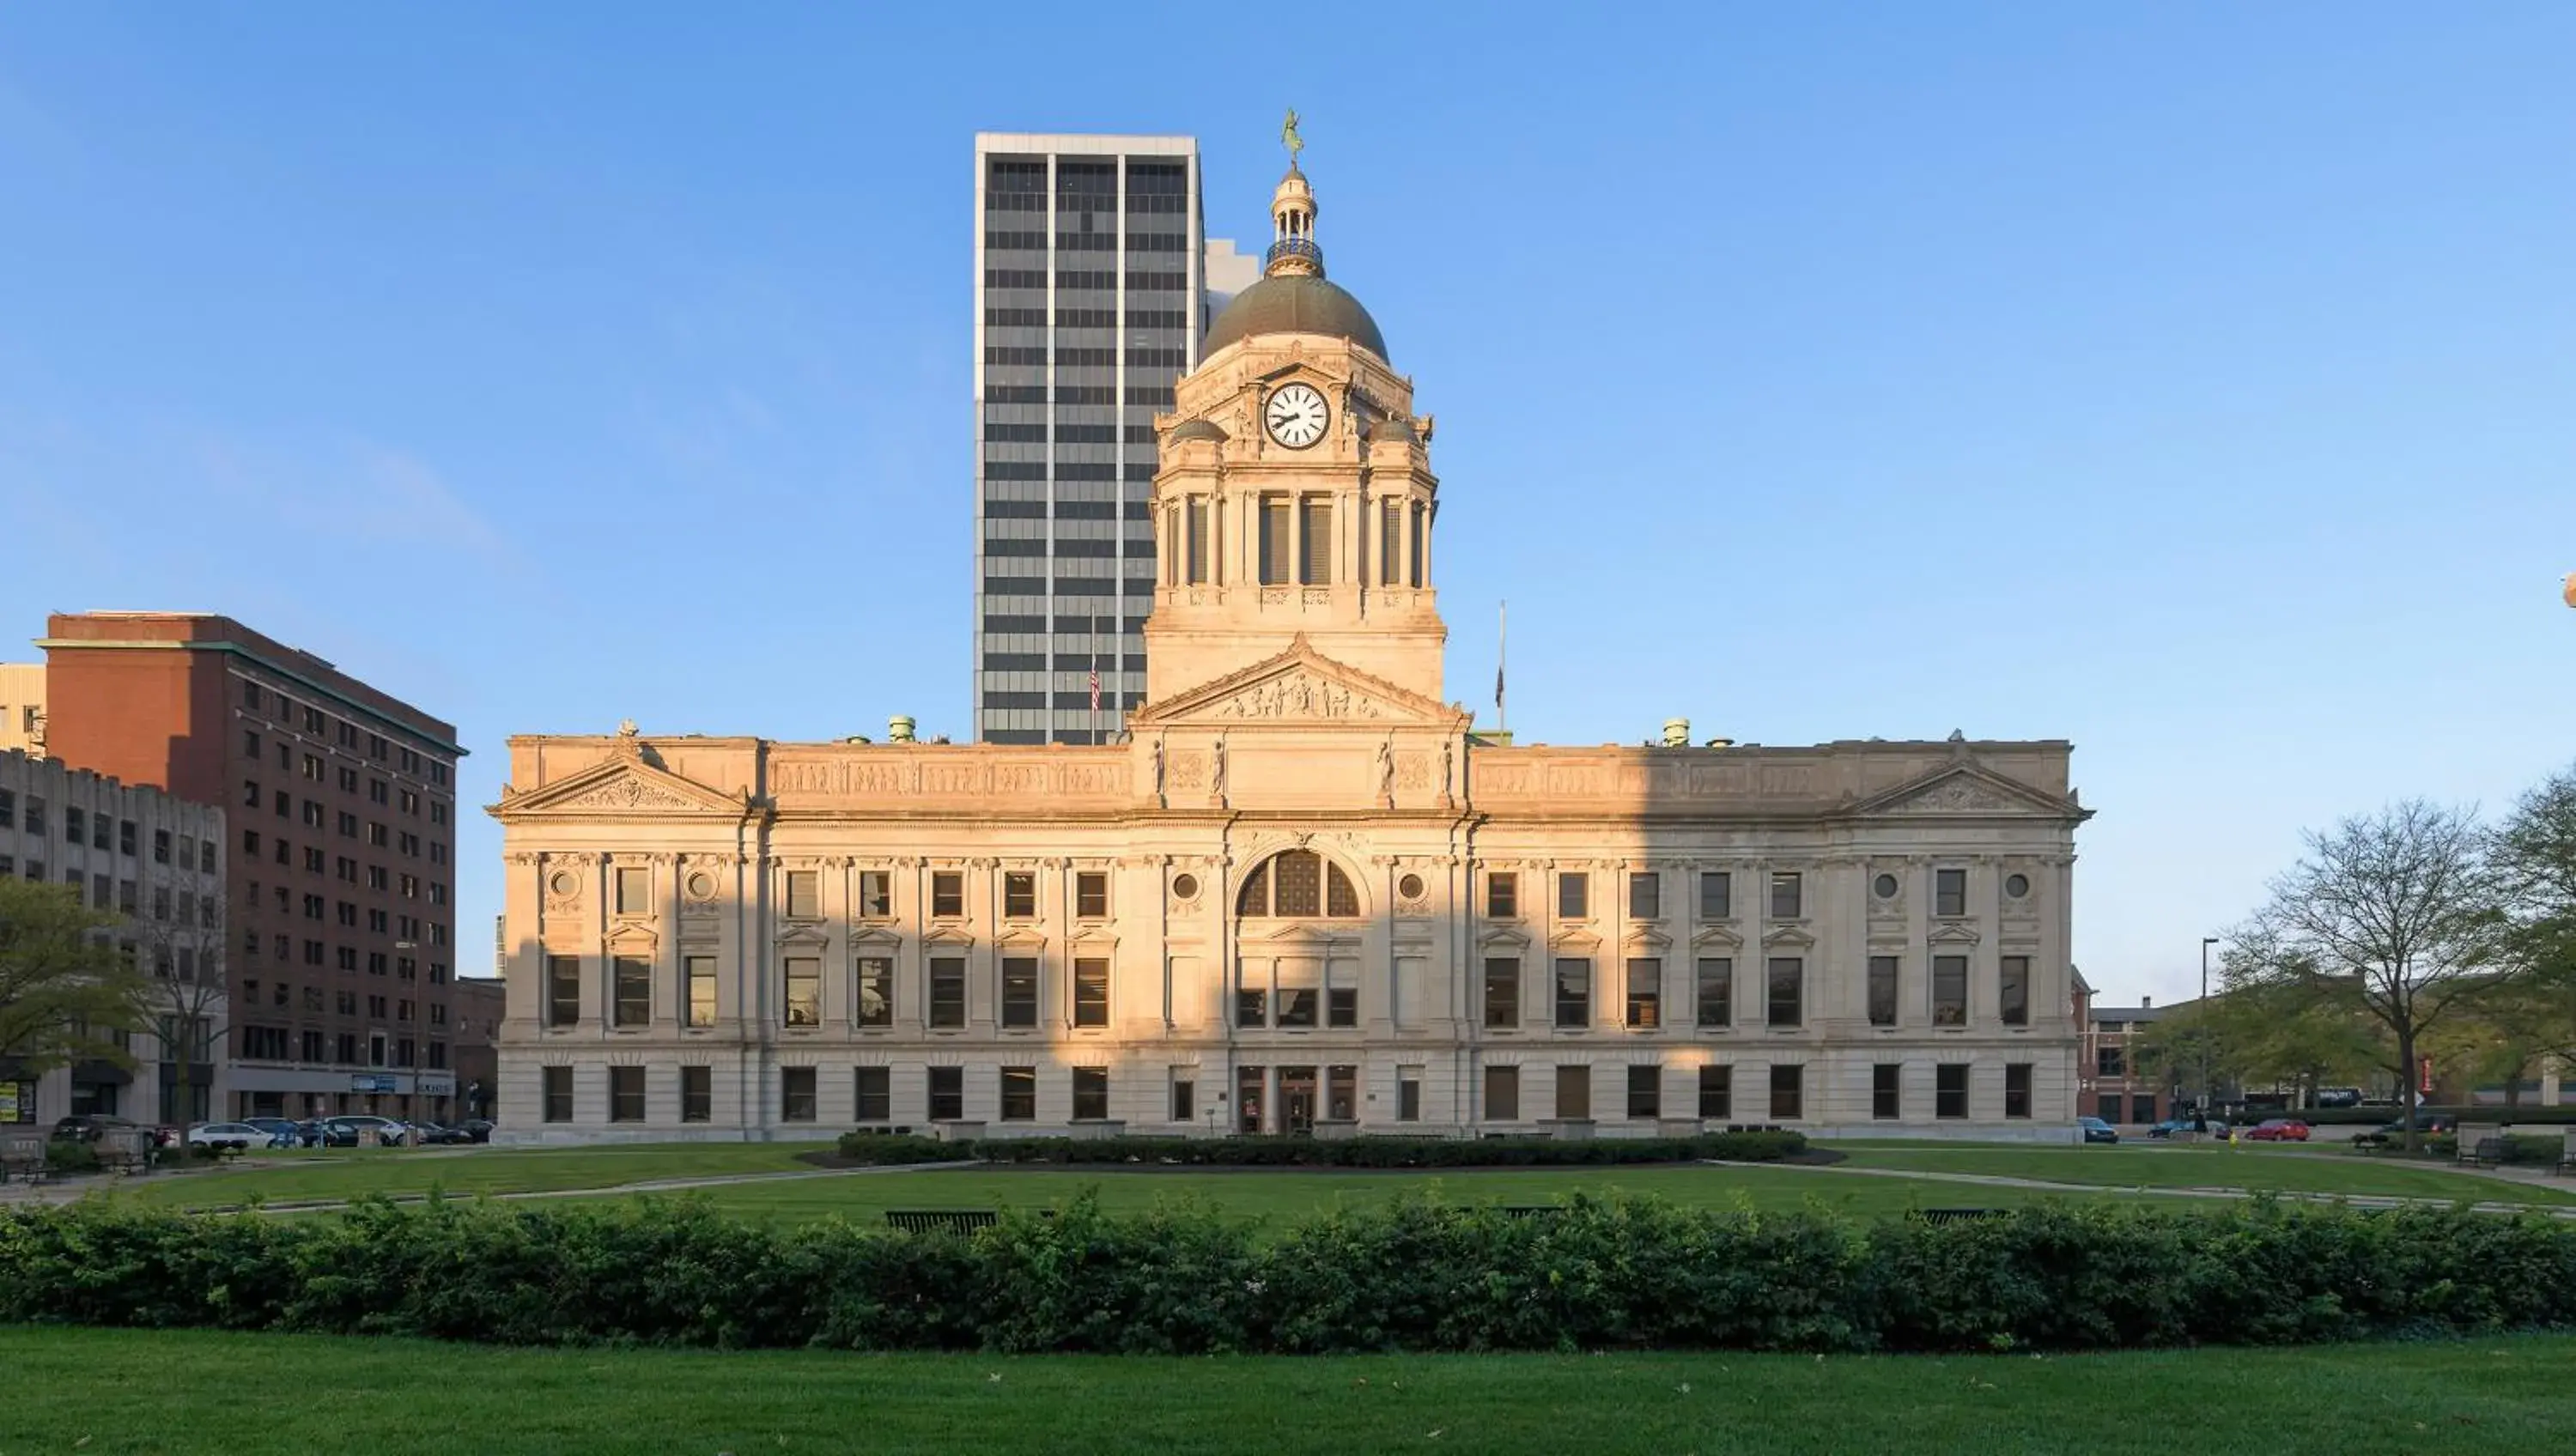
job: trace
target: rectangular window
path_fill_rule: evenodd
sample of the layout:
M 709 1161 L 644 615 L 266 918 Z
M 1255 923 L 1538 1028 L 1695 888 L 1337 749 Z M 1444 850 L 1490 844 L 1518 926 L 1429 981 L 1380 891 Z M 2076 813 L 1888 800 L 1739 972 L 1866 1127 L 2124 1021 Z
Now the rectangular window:
M 1769 1068 L 1770 1116 L 1776 1120 L 1794 1120 L 1802 1118 L 1803 1065 L 1799 1064 L 1774 1064 Z
M 1798 872 L 1774 872 L 1771 877 L 1771 888 L 1769 918 L 1777 920 L 1795 920 L 1803 917 L 1803 889 L 1802 874 Z
M 1193 496 L 1187 501 L 1185 509 L 1186 531 L 1182 569 L 1184 582 L 1201 585 L 1209 581 L 1208 564 L 1209 560 L 1208 529 L 1209 506 L 1206 497 Z
M 1631 958 L 1626 962 L 1627 990 L 1625 1012 L 1627 1026 L 1636 1029 L 1653 1029 L 1660 1026 L 1660 993 L 1663 968 L 1661 958 Z
M 1559 1065 L 1555 1070 L 1555 1117 L 1560 1120 L 1584 1121 L 1590 1119 L 1590 1067 L 1586 1065 Z
M 1933 1025 L 1938 1026 L 1964 1026 L 1967 1018 L 1968 957 L 1943 954 L 1932 958 Z
M 862 918 L 878 919 L 891 918 L 891 873 L 883 870 L 866 870 L 859 873 L 859 913 Z
M 1775 1028 L 1800 1026 L 1803 1021 L 1803 959 L 1796 957 L 1772 957 L 1767 962 L 1767 1025 Z
M 812 920 L 821 918 L 819 872 L 810 870 L 791 870 L 786 872 L 786 916 L 791 919 Z
M 1580 872 L 1559 873 L 1557 878 L 1558 896 L 1558 917 L 1564 919 L 1582 919 L 1588 917 L 1588 874 Z
M 1292 534 L 1291 525 L 1291 501 L 1283 496 L 1262 497 L 1259 506 L 1258 542 L 1259 582 L 1264 585 L 1286 585 L 1290 580 Z
M 712 1121 L 712 1069 L 707 1066 L 681 1066 L 680 1071 L 681 1095 L 680 1120 L 684 1123 L 706 1123 Z
M 821 1026 L 821 959 L 813 957 L 790 957 L 784 961 L 785 993 L 785 1026 L 812 1028 Z
M 891 1068 L 880 1066 L 865 1066 L 854 1069 L 854 1121 L 861 1123 L 882 1123 L 891 1121 Z
M 2121 1094 L 2114 1092 L 2097 1093 L 2097 1115 L 2107 1122 L 2116 1122 L 2120 1119 L 2124 1105 L 2124 1099 Z
M 2029 1019 L 2029 957 L 2009 955 L 2000 958 L 1998 1003 L 2000 1020 L 2004 1025 L 2027 1026 Z
M 1358 1025 L 1357 1008 L 1357 987 L 1343 985 L 1327 987 L 1327 1026 L 1339 1028 L 1354 1028 Z
M 1267 998 L 1265 988 L 1247 982 L 1238 988 L 1236 1003 L 1236 1026 L 1246 1028 L 1258 1028 L 1267 1025 Z
M 580 1019 L 581 960 L 576 956 L 551 956 L 547 958 L 548 976 L 548 1025 L 559 1027 L 577 1025 Z
M 1074 1006 L 1073 1025 L 1078 1028 L 1106 1028 L 1109 1023 L 1109 961 L 1105 958 L 1079 958 L 1074 961 Z
M 1400 585 L 1401 545 L 1403 527 L 1403 501 L 1387 499 L 1382 502 L 1379 534 L 1380 584 L 1390 586 Z
M 1176 1076 L 1171 1083 L 1170 1113 L 1171 1121 L 1178 1124 L 1189 1124 L 1195 1120 L 1195 1078 Z
M 1969 1114 L 1969 1065 L 1962 1063 L 1950 1063 L 1936 1066 L 1936 1117 L 1943 1119 L 1965 1119 Z
M 621 1027 L 644 1027 L 651 1021 L 651 967 L 648 961 L 639 957 L 617 956 L 613 962 L 614 1000 L 613 1007 L 614 1025 Z
M 1109 1115 L 1108 1076 L 1107 1069 L 1076 1067 L 1071 1074 L 1073 1120 L 1105 1121 Z
M 1516 919 L 1518 915 L 1517 904 L 1517 873 L 1495 872 L 1487 876 L 1487 914 L 1489 918 L 1504 920 Z
M 1484 1070 L 1484 1113 L 1486 1121 L 1505 1122 L 1518 1120 L 1519 1067 L 1515 1066 L 1489 1066 Z
M 2097 1077 L 2112 1078 L 2125 1076 L 2125 1066 L 2124 1049 L 2117 1045 L 2098 1045 L 2096 1055 Z
M 2031 1096 L 2033 1063 L 2009 1063 L 2004 1068 L 2005 1078 L 2004 1116 L 2008 1119 L 2027 1119 L 2031 1117 Z M 2150 1096 L 2142 1099 L 2143 1121 L 2153 1122 L 2154 1098 Z
M 1701 1118 L 1723 1120 L 1731 1117 L 1731 1065 L 1703 1065 L 1698 1072 L 1698 1113 Z
M 1037 914 L 1037 887 L 1035 873 L 1027 871 L 1007 871 L 1003 877 L 1003 912 L 1006 917 L 1017 919 L 1034 918 Z
M 927 1068 L 927 1115 L 933 1121 L 955 1121 L 963 1118 L 963 1069 L 958 1067 L 934 1067 Z
M 787 1067 L 781 1069 L 781 1118 L 787 1122 L 813 1122 L 817 1120 L 817 1069 L 810 1067 Z
M 1417 1075 L 1399 1074 L 1397 1120 L 1401 1122 L 1418 1122 L 1421 1117 L 1421 1082 Z
M 939 871 L 932 874 L 932 914 L 934 918 L 961 918 L 965 915 L 963 873 L 956 871 Z
M 1901 1078 L 1902 1068 L 1900 1064 L 1875 1064 L 1872 1069 L 1873 1118 L 1893 1121 L 1901 1117 Z
M 638 1066 L 616 1066 L 610 1068 L 610 1102 L 609 1121 L 617 1123 L 643 1122 L 646 1118 L 645 1068 Z
M 1899 960 L 1897 956 L 1870 956 L 1867 965 L 1866 999 L 1868 1023 L 1873 1026 L 1887 1027 L 1897 1025 Z
M 1484 961 L 1484 1025 L 1490 1029 L 1512 1029 L 1517 1027 L 1520 1001 L 1520 962 L 1517 958 L 1491 957 Z
M 1628 916 L 1633 919 L 1660 919 L 1660 875 L 1653 872 L 1632 872 L 1628 878 Z
M 1083 871 L 1076 874 L 1076 916 L 1081 919 L 1092 920 L 1106 919 L 1109 914 L 1108 877 L 1105 871 Z
M 573 1068 L 566 1066 L 547 1066 L 542 1069 L 542 1120 L 551 1123 L 570 1123 L 574 1118 Z M 344 1044 L 352 1038 L 343 1037 Z
M 614 870 L 614 898 L 615 912 L 624 915 L 641 915 L 649 912 L 649 868 L 621 865 Z M 382 843 L 381 838 L 374 832 L 380 827 L 370 825 L 370 843 Z
M 1323 585 L 1332 582 L 1333 536 L 1332 506 L 1328 497 L 1310 496 L 1301 501 L 1298 580 L 1303 585 Z
M 892 957 L 864 956 L 857 959 L 853 1002 L 855 1024 L 861 1027 L 891 1027 L 894 1004 L 894 963 Z
M 1555 961 L 1555 1007 L 1554 1024 L 1560 1028 L 1580 1028 L 1589 1026 L 1592 962 L 1585 958 L 1562 958 Z
M 1655 1065 L 1633 1065 L 1626 1069 L 1627 1114 L 1630 1119 L 1655 1119 L 1660 1117 L 1660 1067 Z
M 1964 917 L 1967 913 L 1966 873 L 1965 869 L 1947 868 L 1935 870 L 1935 881 L 1933 914 L 1937 917 L 1948 918 Z
M 1002 1067 L 1000 1071 L 1000 1121 L 1034 1121 L 1036 1116 L 1036 1072 L 1034 1067 Z
M 166 864 L 170 862 L 172 837 L 169 831 L 156 829 L 153 834 L 153 847 L 152 858 L 157 863 Z M 31 834 L 43 832 L 43 800 L 30 798 L 28 809 L 28 827 Z
M 692 954 L 684 959 L 684 972 L 687 984 L 687 1025 L 698 1028 L 713 1027 L 717 1018 L 717 992 L 716 957 Z
M 1038 1024 L 1039 984 L 1039 961 L 1033 957 L 1005 957 L 1001 963 L 1000 1025 L 1005 1028 L 1035 1028 Z
M 1702 957 L 1696 961 L 1696 1021 L 1701 1028 L 1731 1028 L 1733 995 L 1732 984 L 1732 957 Z

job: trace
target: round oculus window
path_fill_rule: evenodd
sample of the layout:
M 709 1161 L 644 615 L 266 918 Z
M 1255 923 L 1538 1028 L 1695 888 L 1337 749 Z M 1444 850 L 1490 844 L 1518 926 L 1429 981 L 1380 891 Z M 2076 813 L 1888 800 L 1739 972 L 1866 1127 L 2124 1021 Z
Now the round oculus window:
M 559 898 L 568 898 L 576 893 L 579 883 L 578 877 L 572 870 L 559 870 L 550 877 L 549 884 L 551 892 Z
M 1185 900 L 1197 898 L 1200 887 L 1197 878 L 1188 872 L 1176 876 L 1172 882 L 1172 891 L 1176 898 Z
M 1897 878 L 1891 874 L 1882 873 L 1876 877 L 1873 885 L 1874 895 L 1883 900 L 1892 899 L 1897 896 L 1899 885 Z
M 1398 892 L 1405 900 L 1418 899 L 1424 894 L 1424 882 L 1418 874 L 1407 873 L 1400 878 L 1397 885 Z
M 2030 889 L 2030 882 L 2026 875 L 2016 873 L 2006 877 L 2005 890 L 2009 898 L 2018 899 L 2026 897 Z
M 714 877 L 707 872 L 698 872 L 690 875 L 687 881 L 687 890 L 691 898 L 705 900 L 713 898 L 716 887 Z

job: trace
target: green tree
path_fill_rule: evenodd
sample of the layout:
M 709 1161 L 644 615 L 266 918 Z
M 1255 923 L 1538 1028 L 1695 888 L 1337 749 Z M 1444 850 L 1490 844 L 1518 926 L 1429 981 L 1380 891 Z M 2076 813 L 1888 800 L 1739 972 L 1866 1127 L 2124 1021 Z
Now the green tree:
M 2167 1069 L 2177 1085 L 2202 1086 L 2204 1066 L 2209 1083 L 2293 1085 L 2310 1096 L 2320 1087 L 2359 1079 L 2377 1064 L 2370 1025 L 2346 990 L 2305 979 L 2239 977 L 2238 983 L 2204 1000 L 2175 1008 L 2153 1023 L 2137 1042 L 2139 1061 L 2147 1069 Z
M 105 937 L 118 923 L 115 917 L 86 910 L 74 888 L 0 877 L 0 1056 L 12 1057 L 37 1074 L 72 1061 L 102 1058 L 125 1064 L 131 1060 L 112 1035 L 138 1026 L 133 1003 L 139 977 L 130 961 Z
M 2331 831 L 2309 833 L 2306 856 L 2271 884 L 2271 899 L 2232 937 L 2227 967 L 2236 986 L 2286 988 L 2325 1000 L 2343 999 L 2372 1028 L 2379 1061 L 2401 1085 L 2410 1151 L 2420 1144 L 2412 1122 L 2419 1100 L 2414 1068 L 2425 1037 L 2515 982 L 2514 970 L 2501 959 L 2504 925 L 2497 876 L 2488 868 L 2488 839 L 2470 812 L 2415 800 L 2344 820 Z
M 2510 1041 L 2529 1050 L 2532 1060 L 2549 1056 L 2576 1062 L 2576 768 L 2553 776 L 2524 795 L 2513 812 L 2494 832 L 2489 852 L 2505 913 L 2504 956 L 2518 971 L 2518 985 L 2510 1007 Z

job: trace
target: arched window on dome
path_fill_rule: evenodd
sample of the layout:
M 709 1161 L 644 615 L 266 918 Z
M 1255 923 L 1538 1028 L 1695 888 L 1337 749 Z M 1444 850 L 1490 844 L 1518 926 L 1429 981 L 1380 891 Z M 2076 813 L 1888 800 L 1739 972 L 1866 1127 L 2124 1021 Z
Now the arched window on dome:
M 1357 919 L 1361 913 L 1355 888 L 1341 868 L 1309 850 L 1288 850 L 1252 870 L 1239 893 L 1237 911 L 1240 918 L 1312 918 Z

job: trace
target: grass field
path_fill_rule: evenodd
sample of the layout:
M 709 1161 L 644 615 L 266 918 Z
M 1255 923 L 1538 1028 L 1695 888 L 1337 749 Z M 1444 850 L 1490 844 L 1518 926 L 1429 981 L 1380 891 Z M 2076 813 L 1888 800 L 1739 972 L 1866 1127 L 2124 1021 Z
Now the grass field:
M 959 1167 L 713 1184 L 694 1193 L 723 1208 L 766 1219 L 802 1220 L 836 1214 L 872 1221 L 888 1208 L 1059 1206 L 1089 1187 L 1111 1211 L 1145 1209 L 1167 1199 L 1188 1198 L 1233 1214 L 1294 1216 L 1430 1188 L 1455 1202 L 1551 1203 L 1580 1190 L 1650 1193 L 1687 1204 L 1775 1209 L 1814 1207 L 1860 1216 L 1884 1216 L 1915 1207 L 2014 1206 L 2057 1195 L 2043 1190 L 1800 1167 L 1686 1165 L 1424 1173 L 1351 1170 L 1153 1170 Z M 445 1190 L 458 1193 L 608 1190 L 648 1181 L 813 1173 L 793 1145 L 719 1144 L 512 1150 L 324 1152 L 290 1155 L 272 1167 L 151 1178 L 123 1186 L 117 1195 L 161 1206 L 222 1207 L 257 1199 L 278 1203 Z M 2509 1183 L 2433 1166 L 2331 1152 L 2268 1148 L 1946 1146 L 1917 1143 L 1837 1144 L 1853 1169 L 2002 1176 L 2097 1187 L 2101 1198 L 2130 1198 L 2130 1189 L 2208 1187 L 2509 1202 L 2549 1206 L 2576 1205 L 2576 1187 Z M 2188 1199 L 2156 1198 L 2157 1206 L 2202 1206 Z
M 1037 1451 L 1339 1453 L 1355 1451 L 1758 1453 L 1874 1452 L 2319 1453 L 2349 1456 L 2559 1450 L 2576 1423 L 2576 1337 L 2526 1337 L 2451 1343 L 1977 1359 L 1684 1355 L 1206 1359 L 1189 1360 L 498 1349 L 388 1340 L 0 1327 L 0 1366 L 10 1373 L 0 1452 L 79 1451 L 85 1455 L 291 1452 L 383 1456 L 425 1451 L 595 1456 L 612 1453 Z

